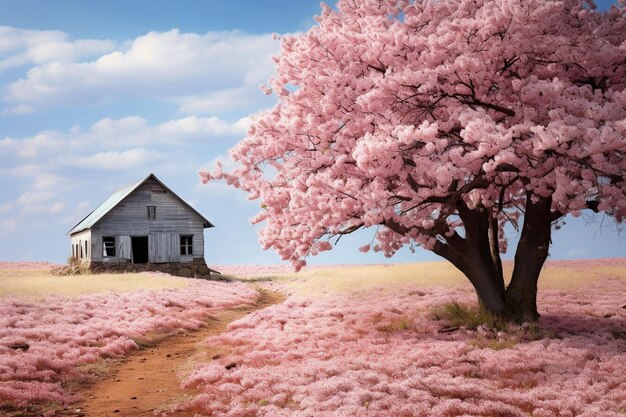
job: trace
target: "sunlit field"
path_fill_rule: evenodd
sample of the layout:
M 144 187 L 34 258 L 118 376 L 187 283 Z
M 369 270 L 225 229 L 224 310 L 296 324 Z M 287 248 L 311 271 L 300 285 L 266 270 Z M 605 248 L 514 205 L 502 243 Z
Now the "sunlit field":
M 286 283 L 290 288 L 303 295 L 342 294 L 356 293 L 378 289 L 389 291 L 398 286 L 410 284 L 425 287 L 440 286 L 449 287 L 467 284 L 466 280 L 461 273 L 444 262 L 428 262 L 430 263 L 361 266 L 325 267 L 313 268 L 296 273 L 290 273 L 278 277 L 277 281 Z
M 229 353 L 196 368 L 184 384 L 201 392 L 197 397 L 179 406 L 204 416 L 383 416 L 582 417 L 623 417 L 626 409 L 626 258 L 591 261 L 550 262 L 543 271 L 538 299 L 541 316 L 540 323 L 495 327 L 470 320 L 466 313 L 476 307 L 476 296 L 464 277 L 445 263 L 311 268 L 297 274 L 273 271 L 276 282 L 293 295 L 283 303 L 257 312 L 229 325 L 228 331 L 207 342 Z M 254 268 L 238 267 L 240 274 L 254 280 Z M 225 373 L 224 367 L 231 362 L 238 366 Z M 267 270 L 255 277 L 272 275 Z
M 578 288 L 608 278 L 626 281 L 626 258 L 615 258 L 613 259 L 583 260 L 563 261 L 552 261 L 547 263 L 542 271 L 539 281 L 539 289 L 554 288 Z
M 285 301 L 250 314 L 230 324 L 225 332 L 206 341 L 206 347 L 221 353 L 193 365 L 180 382 L 198 394 L 172 407 L 208 417 L 324 416 L 411 417 L 419 416 L 530 417 L 623 417 L 626 410 L 626 258 L 588 261 L 551 261 L 544 267 L 537 301 L 541 318 L 538 324 L 507 325 L 476 321 L 470 313 L 476 309 L 476 296 L 467 279 L 446 262 L 389 265 L 312 267 L 293 274 L 287 266 L 220 266 L 215 268 L 241 281 L 228 283 L 178 278 L 152 273 L 60 277 L 50 274 L 48 266 L 3 264 L 0 270 L 0 414 L 36 404 L 52 409 L 66 406 L 79 399 L 65 388 L 103 358 L 121 357 L 139 348 L 148 335 L 194 330 L 203 325 L 202 318 L 227 308 L 249 305 L 258 298 L 257 286 L 289 295 Z M 510 275 L 512 263 L 504 264 Z
M 449 262 L 425 262 L 417 263 L 378 265 L 310 266 L 297 273 L 291 272 L 288 266 L 263 267 L 251 266 L 220 266 L 217 270 L 246 279 L 269 279 L 285 285 L 293 291 L 302 295 L 344 294 L 355 293 L 376 289 L 389 291 L 398 286 L 411 285 L 427 288 L 435 286 L 448 288 L 458 286 L 470 288 L 469 280 Z M 548 261 L 542 271 L 539 282 L 539 289 L 567 289 L 589 284 L 609 276 L 626 281 L 626 262 L 623 258 L 609 259 L 572 261 Z M 513 262 L 504 262 L 505 277 L 510 278 L 513 267 Z
M 425 287 L 440 286 L 469 286 L 468 280 L 449 262 L 425 262 L 418 263 L 379 265 L 314 266 L 297 273 L 291 272 L 289 266 L 220 266 L 216 268 L 229 275 L 248 280 L 268 279 L 284 284 L 294 291 L 304 295 L 318 295 L 336 293 L 354 293 L 378 288 L 388 290 L 399 285 L 413 284 Z M 40 296 L 59 294 L 70 296 L 108 292 L 127 292 L 142 289 L 185 288 L 191 280 L 159 273 L 119 274 L 91 274 L 75 276 L 55 276 L 50 271 L 50 267 L 34 264 L 16 267 L 9 263 L 0 265 L 0 297 L 11 295 Z M 543 270 L 539 282 L 540 289 L 555 288 L 573 288 L 609 276 L 626 280 L 626 266 L 622 258 L 579 261 L 548 261 Z M 504 262 L 505 275 L 510 277 L 513 266 L 512 262 Z
M 79 295 L 112 292 L 127 292 L 141 290 L 155 290 L 167 288 L 183 288 L 189 285 L 190 280 L 157 273 L 123 274 L 92 274 L 72 276 L 56 276 L 51 273 L 51 267 L 44 264 L 38 264 L 14 265 L 10 263 L 0 264 L 0 297 L 13 296 L 30 296 L 39 297 L 54 294 L 74 297 Z

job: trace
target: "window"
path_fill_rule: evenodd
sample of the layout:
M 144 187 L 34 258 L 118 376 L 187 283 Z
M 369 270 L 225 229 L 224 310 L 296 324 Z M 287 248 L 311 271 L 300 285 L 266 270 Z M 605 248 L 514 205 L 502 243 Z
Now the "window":
M 147 215 L 148 219 L 156 219 L 156 206 L 147 206 Z
M 86 258 L 89 257 L 88 245 L 88 241 L 87 240 L 84 242 L 85 250 L 85 256 Z
M 83 250 L 82 241 L 79 240 L 79 244 L 77 245 L 79 245 L 80 257 L 82 260 L 83 256 Z
M 115 256 L 115 237 L 103 237 L 103 257 L 111 257 Z
M 191 235 L 181 235 L 180 238 L 180 254 L 183 255 L 192 255 L 193 253 L 193 244 L 192 246 L 193 236 Z

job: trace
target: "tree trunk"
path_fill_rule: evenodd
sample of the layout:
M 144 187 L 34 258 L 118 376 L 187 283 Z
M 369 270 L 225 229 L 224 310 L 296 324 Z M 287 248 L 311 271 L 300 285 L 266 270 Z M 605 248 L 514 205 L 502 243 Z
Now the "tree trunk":
M 493 316 L 519 322 L 526 321 L 536 321 L 539 317 L 536 300 L 539 274 L 548 254 L 550 242 L 552 215 L 551 210 L 551 198 L 539 197 L 534 203 L 529 192 L 527 197 L 521 236 L 516 250 L 513 274 L 509 286 L 505 289 L 501 262 L 497 246 L 497 225 L 494 213 L 488 209 L 479 207 L 470 210 L 464 203 L 458 204 L 458 211 L 464 225 L 465 237 L 454 236 L 442 244 L 436 245 L 434 252 L 450 261 L 465 274 L 475 288 L 481 307 Z
M 515 321 L 536 321 L 539 317 L 536 300 L 537 290 L 537 283 L 541 269 L 547 257 L 549 248 L 553 215 L 551 208 L 552 198 L 538 197 L 535 202 L 531 193 L 527 193 L 525 210 L 521 236 L 515 253 L 515 264 L 510 285 L 505 288 L 502 265 L 498 248 L 498 233 L 497 214 L 494 210 L 480 206 L 470 209 L 462 199 L 456 201 L 457 212 L 463 223 L 465 236 L 461 237 L 454 230 L 439 234 L 432 251 L 451 262 L 470 280 L 476 291 L 481 307 L 494 317 Z M 405 234 L 410 230 L 395 222 L 388 221 L 384 224 L 400 234 Z
M 466 243 L 462 257 L 463 261 L 460 269 L 469 279 L 476 291 L 481 307 L 492 315 L 500 317 L 505 314 L 505 289 L 499 252 L 494 252 L 493 231 L 493 214 L 491 210 L 483 207 L 478 207 L 474 209 L 470 209 L 463 203 L 458 207 L 460 216 L 464 223 L 466 235 L 465 239 Z
M 530 194 L 528 194 L 521 237 L 516 250 L 514 270 L 510 284 L 506 290 L 505 299 L 507 314 L 510 318 L 516 321 L 536 321 L 539 317 L 536 300 L 538 279 L 541 269 L 548 255 L 551 235 L 551 198 L 541 198 L 536 202 L 532 201 Z
M 468 278 L 472 284 L 477 294 L 479 303 L 482 309 L 486 311 L 491 315 L 495 317 L 504 317 L 506 313 L 505 294 L 502 280 L 502 285 L 497 285 L 497 275 L 495 269 L 489 267 L 476 262 L 473 262 L 462 271 Z

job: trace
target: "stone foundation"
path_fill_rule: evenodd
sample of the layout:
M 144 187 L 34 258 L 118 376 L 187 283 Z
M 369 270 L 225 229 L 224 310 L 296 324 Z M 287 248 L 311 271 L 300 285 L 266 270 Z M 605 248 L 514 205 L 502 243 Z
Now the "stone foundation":
M 115 273 L 136 272 L 157 271 L 166 273 L 177 276 L 195 278 L 209 278 L 213 279 L 217 278 L 220 274 L 219 272 L 211 269 L 207 266 L 204 258 L 195 258 L 192 262 L 180 263 L 161 263 L 135 264 L 128 262 L 91 262 L 84 268 L 93 273 Z M 80 274 L 81 272 L 69 271 L 59 271 L 61 275 Z M 71 268 L 69 265 L 63 268 Z

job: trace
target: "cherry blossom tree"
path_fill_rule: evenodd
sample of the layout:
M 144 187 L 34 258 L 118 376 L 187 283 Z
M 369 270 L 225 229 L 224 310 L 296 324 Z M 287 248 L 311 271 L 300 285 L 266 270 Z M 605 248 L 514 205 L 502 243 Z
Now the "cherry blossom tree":
M 374 226 L 376 239 L 373 249 L 390 256 L 404 245 L 420 245 L 453 263 L 474 285 L 481 305 L 490 313 L 518 320 L 537 319 L 536 299 L 538 278 L 549 249 L 552 231 L 566 214 L 579 215 L 585 209 L 607 213 L 620 223 L 626 214 L 626 24 L 624 4 L 599 13 L 592 1 L 510 0 L 341 0 L 335 9 L 324 5 L 316 25 L 306 33 L 282 37 L 281 54 L 275 58 L 277 71 L 265 89 L 279 97 L 275 107 L 256 116 L 247 137 L 230 152 L 238 167 L 226 173 L 218 163 L 213 172 L 200 171 L 203 181 L 219 178 L 261 200 L 262 211 L 252 221 L 266 221 L 260 237 L 263 248 L 272 248 L 300 269 L 305 263 L 304 258 L 332 248 L 331 238 Z M 512 225 L 520 234 L 511 281 L 506 287 L 500 254 L 507 250 L 506 225 Z

